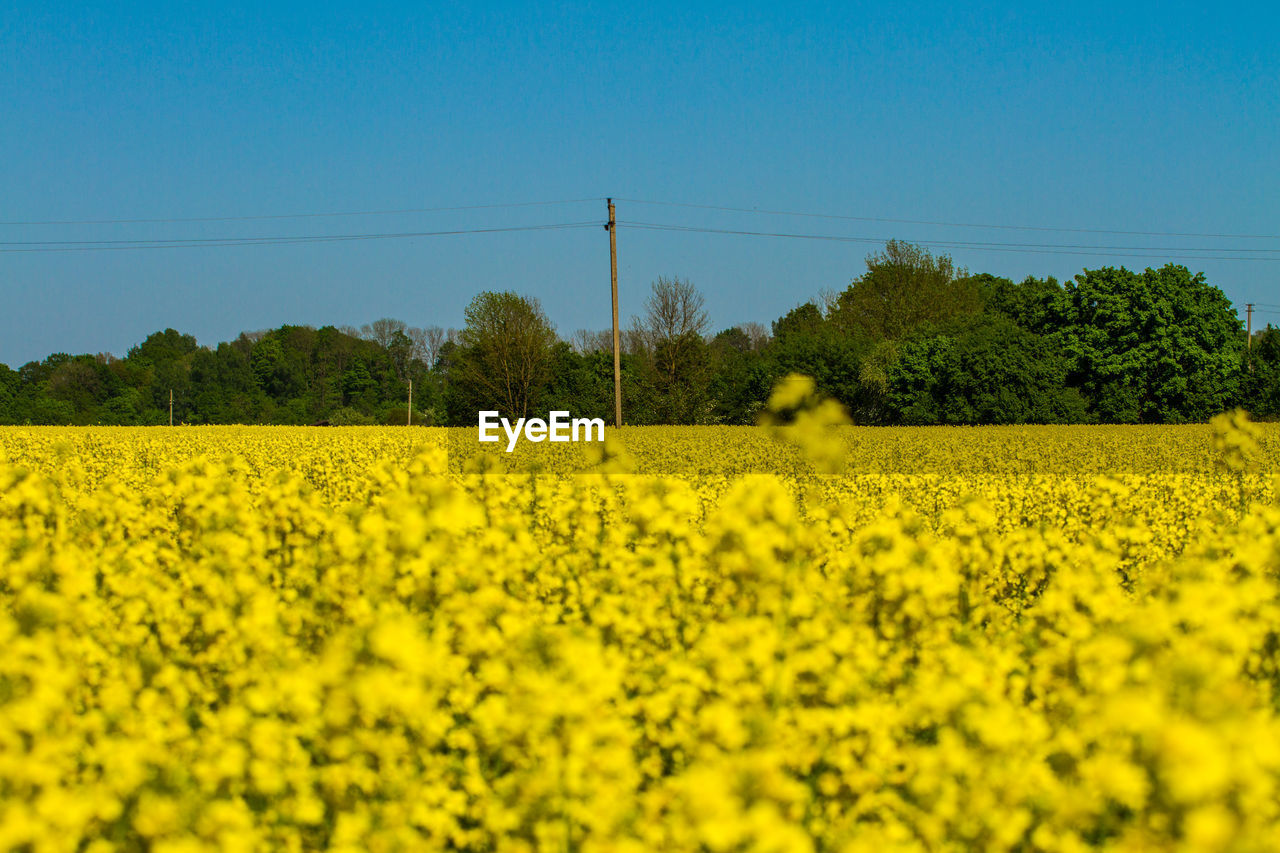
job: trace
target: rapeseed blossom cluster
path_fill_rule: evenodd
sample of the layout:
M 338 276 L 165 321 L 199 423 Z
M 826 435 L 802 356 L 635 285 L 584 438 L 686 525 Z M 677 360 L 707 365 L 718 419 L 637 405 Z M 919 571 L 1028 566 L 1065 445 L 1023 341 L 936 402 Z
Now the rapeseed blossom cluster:
M 372 850 L 615 851 L 1272 850 L 1280 833 L 1280 513 L 1276 500 L 1277 429 L 1234 416 L 1207 427 L 889 430 L 843 427 L 802 382 L 784 393 L 787 427 L 621 430 L 602 448 L 536 447 L 528 460 L 455 457 L 466 432 L 380 428 L 0 429 L 0 851 Z

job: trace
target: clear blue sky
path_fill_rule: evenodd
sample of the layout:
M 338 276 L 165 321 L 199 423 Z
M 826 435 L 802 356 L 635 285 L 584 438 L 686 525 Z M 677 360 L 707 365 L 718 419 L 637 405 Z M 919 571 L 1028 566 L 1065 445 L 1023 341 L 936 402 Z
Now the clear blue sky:
M 900 219 L 1130 231 L 1280 235 L 1280 14 L 1274 4 L 872 4 L 428 4 L 0 3 L 0 221 L 174 219 L 448 207 L 604 197 Z M 362 241 L 121 251 L 0 252 L 0 361 L 15 366 L 55 351 L 123 353 L 153 330 L 174 326 L 208 344 L 283 323 L 358 325 L 389 315 L 415 325 L 459 326 L 466 301 L 482 289 L 509 289 L 538 297 L 562 334 L 609 324 L 607 235 L 595 228 Z M 945 241 L 1171 248 L 1136 258 L 952 248 L 957 264 L 1018 279 L 1030 274 L 1068 278 L 1087 266 L 1158 264 L 1166 254 L 1250 255 L 1271 260 L 1181 260 L 1237 300 L 1280 304 L 1280 240 L 986 229 L 758 215 L 619 202 L 619 219 L 722 229 Z M 838 290 L 859 274 L 874 244 L 637 230 L 623 225 L 618 232 L 623 317 L 639 312 L 650 284 L 659 274 L 686 277 L 704 292 L 715 327 L 771 320 L 824 289 Z M 0 226 L 4 249 L 31 248 L 36 241 L 158 240 L 416 232 L 605 221 L 602 203 L 353 217 L 232 221 Z M 1280 310 L 1254 318 L 1280 324 Z

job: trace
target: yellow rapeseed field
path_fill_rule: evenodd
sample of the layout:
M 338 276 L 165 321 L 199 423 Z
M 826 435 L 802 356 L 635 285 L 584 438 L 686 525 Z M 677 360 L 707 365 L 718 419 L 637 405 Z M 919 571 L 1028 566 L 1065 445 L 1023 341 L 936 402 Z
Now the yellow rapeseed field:
M 847 428 L 797 380 L 774 397 L 775 410 L 801 410 L 789 427 L 623 429 L 599 445 L 537 445 L 512 455 L 475 443 L 476 430 L 369 428 L 0 428 L 0 851 L 441 850 L 513 851 L 1274 850 L 1280 840 L 1280 509 L 1276 502 L 1280 430 L 1232 415 L 1198 427 Z

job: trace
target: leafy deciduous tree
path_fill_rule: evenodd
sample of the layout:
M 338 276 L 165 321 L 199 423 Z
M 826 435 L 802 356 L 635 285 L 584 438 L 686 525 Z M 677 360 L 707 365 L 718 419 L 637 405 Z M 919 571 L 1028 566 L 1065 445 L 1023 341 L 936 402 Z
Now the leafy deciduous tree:
M 1078 384 L 1086 394 L 1097 419 L 1108 422 L 1173 423 L 1204 419 L 1229 407 L 1236 396 L 1244 340 L 1240 321 L 1223 291 L 1208 284 L 1202 272 L 1194 275 L 1184 266 L 1172 264 L 1138 273 L 1122 268 L 1087 270 L 1066 285 L 1049 325 L 1053 332 L 1049 340 L 1072 360 L 1071 384 Z
M 883 252 L 867 257 L 867 271 L 842 293 L 830 315 L 831 322 L 838 328 L 850 333 L 860 333 L 875 341 L 899 339 L 924 323 L 946 321 L 963 315 L 977 313 L 981 308 L 980 290 L 963 269 L 957 271 L 948 255 L 933 256 L 928 250 L 903 241 L 889 240 Z
M 552 347 L 556 341 L 555 331 L 536 300 L 508 292 L 486 291 L 474 298 L 465 310 L 466 326 L 462 332 L 453 372 L 458 393 L 468 393 L 479 406 L 494 408 L 509 417 L 524 417 L 530 413 L 539 393 L 547 382 Z

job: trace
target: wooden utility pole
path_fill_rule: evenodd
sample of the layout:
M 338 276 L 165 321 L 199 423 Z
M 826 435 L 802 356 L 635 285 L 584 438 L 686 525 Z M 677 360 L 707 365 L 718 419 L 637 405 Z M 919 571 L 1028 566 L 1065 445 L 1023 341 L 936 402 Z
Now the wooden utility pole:
M 412 396 L 413 390 L 412 379 L 408 379 L 408 403 L 407 426 L 412 426 Z
M 608 223 L 605 227 L 609 231 L 610 245 L 612 312 L 612 321 L 614 372 L 615 410 L 615 426 L 620 428 L 622 419 L 621 385 L 620 374 L 620 340 L 618 314 L 618 302 L 615 206 L 610 197 L 607 201 L 608 207 Z
M 171 388 L 169 396 L 169 426 L 172 427 L 173 425 L 173 392 Z
M 1247 323 L 1247 339 L 1248 361 L 1249 370 L 1252 374 L 1253 368 L 1251 353 L 1252 335 L 1252 315 L 1254 307 L 1254 303 L 1246 303 Z

